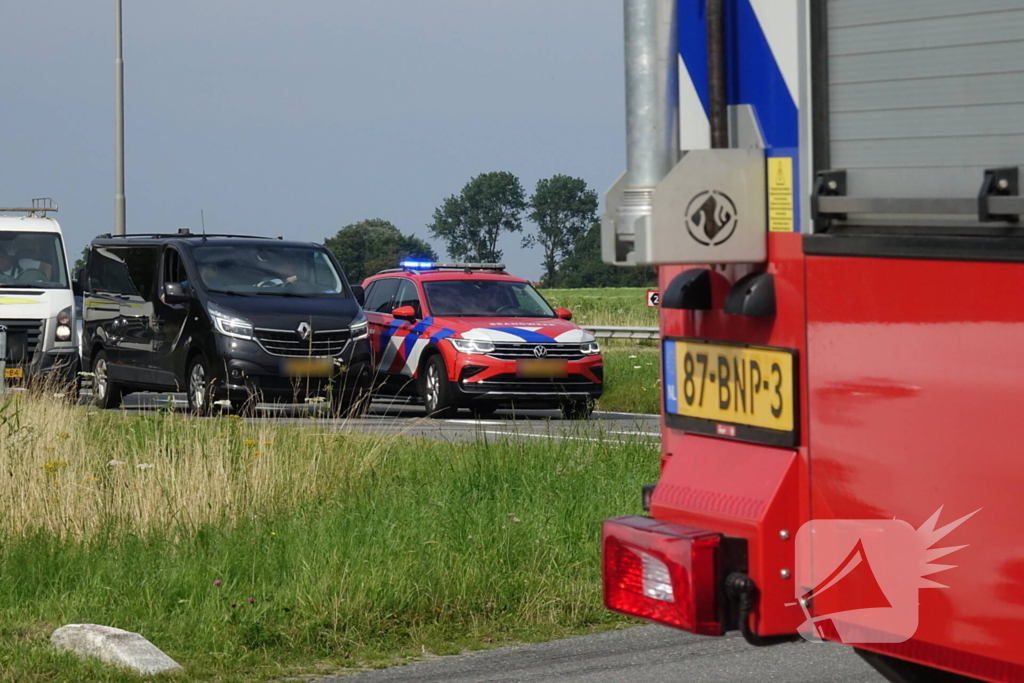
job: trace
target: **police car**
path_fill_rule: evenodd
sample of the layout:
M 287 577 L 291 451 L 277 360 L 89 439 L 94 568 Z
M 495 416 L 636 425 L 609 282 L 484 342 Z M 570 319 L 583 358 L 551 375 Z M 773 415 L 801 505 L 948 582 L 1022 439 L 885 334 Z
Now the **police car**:
M 487 415 L 500 408 L 560 408 L 566 419 L 588 418 L 603 389 L 603 361 L 596 337 L 571 322 L 572 315 L 567 309 L 553 309 L 528 281 L 507 274 L 503 265 L 405 261 L 396 269 L 383 271 L 364 280 L 364 310 L 369 322 L 378 397 L 422 399 L 429 417 L 451 417 L 461 408 L 469 408 L 477 416 Z

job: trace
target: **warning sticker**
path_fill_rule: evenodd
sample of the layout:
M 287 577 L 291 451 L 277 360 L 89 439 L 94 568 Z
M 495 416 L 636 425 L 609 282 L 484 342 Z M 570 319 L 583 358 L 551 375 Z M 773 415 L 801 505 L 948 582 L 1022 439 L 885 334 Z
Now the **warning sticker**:
M 793 232 L 795 228 L 794 223 L 793 172 L 793 159 L 789 157 L 768 158 L 768 197 L 769 231 L 774 232 Z

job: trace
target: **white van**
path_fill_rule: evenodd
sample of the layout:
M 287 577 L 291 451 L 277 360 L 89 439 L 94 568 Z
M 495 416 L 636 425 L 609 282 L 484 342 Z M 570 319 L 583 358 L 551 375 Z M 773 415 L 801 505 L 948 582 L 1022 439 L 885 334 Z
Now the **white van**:
M 77 377 L 79 356 L 74 333 L 74 297 L 60 225 L 52 218 L 46 217 L 46 212 L 56 210 L 52 202 L 33 200 L 34 209 L 0 209 L 7 213 L 22 212 L 22 216 L 0 216 L 0 326 L 7 328 L 7 345 L 5 379 L 6 386 L 16 386 L 32 377 L 44 376 L 71 382 Z

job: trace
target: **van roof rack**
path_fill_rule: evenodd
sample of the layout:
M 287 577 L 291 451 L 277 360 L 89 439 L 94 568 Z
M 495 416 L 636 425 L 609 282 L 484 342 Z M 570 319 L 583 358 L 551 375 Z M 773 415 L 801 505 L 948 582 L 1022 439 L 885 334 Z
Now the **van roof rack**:
M 26 213 L 35 218 L 38 213 L 38 217 L 45 217 L 48 211 L 58 212 L 58 205 L 50 198 L 44 197 L 42 198 L 32 198 L 32 208 L 22 207 L 0 207 L 0 212 L 9 212 Z
M 175 238 L 196 238 L 200 239 L 213 238 L 227 238 L 250 239 L 275 240 L 283 240 L 283 236 L 273 237 L 254 235 L 220 234 L 211 234 L 193 233 L 187 228 L 181 228 L 175 233 L 132 233 L 116 237 L 109 233 L 101 235 L 98 238 L 105 239 L 123 239 L 142 238 L 146 239 Z

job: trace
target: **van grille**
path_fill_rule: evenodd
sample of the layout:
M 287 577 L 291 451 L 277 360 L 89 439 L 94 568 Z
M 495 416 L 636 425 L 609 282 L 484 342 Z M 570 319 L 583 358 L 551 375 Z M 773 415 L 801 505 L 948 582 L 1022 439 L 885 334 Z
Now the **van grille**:
M 310 356 L 314 357 L 335 356 L 343 351 L 350 338 L 350 330 L 342 330 L 314 331 L 309 339 L 302 341 L 297 332 L 293 331 L 256 328 L 254 332 L 256 340 L 268 353 L 280 356 L 305 357 Z
M 487 355 L 491 357 L 503 360 L 532 359 L 538 357 L 534 351 L 537 346 L 544 347 L 547 353 L 545 358 L 575 360 L 583 359 L 584 355 L 581 351 L 579 343 L 514 343 L 495 343 L 495 350 Z
M 36 352 L 40 347 L 45 326 L 45 320 L 6 320 L 0 319 L 0 325 L 7 327 L 7 351 L 5 361 L 14 364 L 27 364 L 31 362 Z

